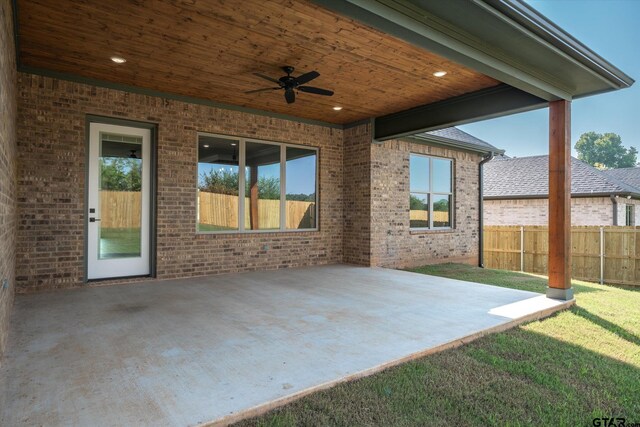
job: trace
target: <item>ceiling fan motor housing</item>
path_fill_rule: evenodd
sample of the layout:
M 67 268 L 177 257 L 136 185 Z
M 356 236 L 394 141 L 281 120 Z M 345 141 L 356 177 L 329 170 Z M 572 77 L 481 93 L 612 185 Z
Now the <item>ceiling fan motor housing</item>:
M 294 71 L 294 67 L 290 66 L 281 67 L 287 75 L 276 79 L 260 73 L 252 73 L 255 75 L 265 80 L 278 84 L 279 87 L 264 88 L 245 92 L 246 93 L 253 93 L 283 89 L 284 91 L 285 98 L 288 104 L 294 103 L 296 97 L 295 92 L 298 91 L 320 95 L 329 96 L 333 96 L 333 91 L 305 85 L 321 75 L 316 71 L 311 71 L 297 77 L 291 75 Z
M 291 90 L 295 88 L 299 85 L 298 81 L 293 77 L 291 75 L 294 71 L 294 67 L 290 66 L 285 66 L 281 68 L 285 71 L 287 75 L 279 78 L 278 80 L 280 81 L 282 86 L 287 90 Z

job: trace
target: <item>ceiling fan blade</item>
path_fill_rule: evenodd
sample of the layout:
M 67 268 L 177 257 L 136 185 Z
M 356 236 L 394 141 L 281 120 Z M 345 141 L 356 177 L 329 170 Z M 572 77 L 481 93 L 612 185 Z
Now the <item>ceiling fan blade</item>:
M 254 73 L 256 72 L 252 73 L 256 76 L 261 78 L 272 82 L 278 84 L 280 84 L 280 81 L 271 77 L 265 75 L 260 73 Z
M 297 88 L 299 91 L 304 92 L 320 95 L 328 96 L 332 96 L 334 93 L 333 91 L 314 87 L 306 86 L 301 86 Z
M 306 73 L 296 78 L 295 79 L 299 85 L 302 85 L 311 81 L 320 76 L 320 74 L 316 71 L 313 71 Z
M 295 93 L 293 89 L 287 89 L 289 90 L 285 90 L 285 98 L 288 104 L 294 103 L 295 101 Z
M 243 92 L 246 94 L 249 94 L 261 92 L 276 90 L 280 89 L 282 88 L 278 87 L 276 88 L 265 88 L 253 90 Z

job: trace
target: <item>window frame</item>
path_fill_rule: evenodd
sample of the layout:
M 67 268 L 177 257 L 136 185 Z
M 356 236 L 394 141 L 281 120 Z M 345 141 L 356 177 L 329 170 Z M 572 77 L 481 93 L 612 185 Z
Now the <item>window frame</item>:
M 625 204 L 625 226 L 635 226 L 635 208 L 633 204 Z
M 410 210 L 409 211 L 409 227 L 410 231 L 430 231 L 451 230 L 455 229 L 455 159 L 451 158 L 430 155 L 419 153 L 409 152 L 409 195 L 414 194 L 426 195 L 428 199 L 429 217 L 429 223 L 428 227 L 411 227 Z M 429 179 L 428 192 L 416 191 L 411 190 L 411 156 L 416 156 L 425 158 L 429 160 Z M 451 165 L 450 176 L 451 188 L 449 193 L 437 192 L 433 191 L 433 175 L 434 171 L 433 164 L 433 159 L 449 161 Z M 451 200 L 450 205 L 450 226 L 442 227 L 433 227 L 433 221 L 435 214 L 433 208 L 433 202 L 434 196 L 450 196 Z
M 320 230 L 319 206 L 320 198 L 319 192 L 320 162 L 320 151 L 319 147 L 268 140 L 263 140 L 255 138 L 205 132 L 197 132 L 196 141 L 196 215 L 195 226 L 196 234 L 245 234 L 307 232 L 316 232 Z M 238 168 L 239 174 L 238 181 L 239 185 L 238 198 L 238 230 L 202 231 L 198 230 L 199 201 L 198 196 L 199 166 L 198 150 L 201 136 L 238 140 Z M 245 216 L 246 162 L 246 142 L 280 146 L 280 227 L 276 229 L 269 229 L 257 230 L 245 229 Z M 304 149 L 315 152 L 316 159 L 315 176 L 315 228 L 286 229 L 286 151 L 287 147 Z

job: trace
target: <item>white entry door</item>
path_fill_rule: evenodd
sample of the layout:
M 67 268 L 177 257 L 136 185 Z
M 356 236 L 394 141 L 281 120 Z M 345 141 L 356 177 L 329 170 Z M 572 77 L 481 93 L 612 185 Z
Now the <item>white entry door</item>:
M 90 123 L 88 200 L 87 213 L 88 229 L 87 237 L 87 279 L 94 279 L 146 275 L 150 274 L 150 182 L 151 178 L 150 145 L 150 129 L 95 123 Z

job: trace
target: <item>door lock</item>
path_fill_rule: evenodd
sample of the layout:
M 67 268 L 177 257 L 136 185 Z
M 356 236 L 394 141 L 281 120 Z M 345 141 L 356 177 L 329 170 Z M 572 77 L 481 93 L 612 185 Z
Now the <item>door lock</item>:
M 89 222 L 96 222 L 101 220 L 93 217 L 90 217 L 89 220 Z

